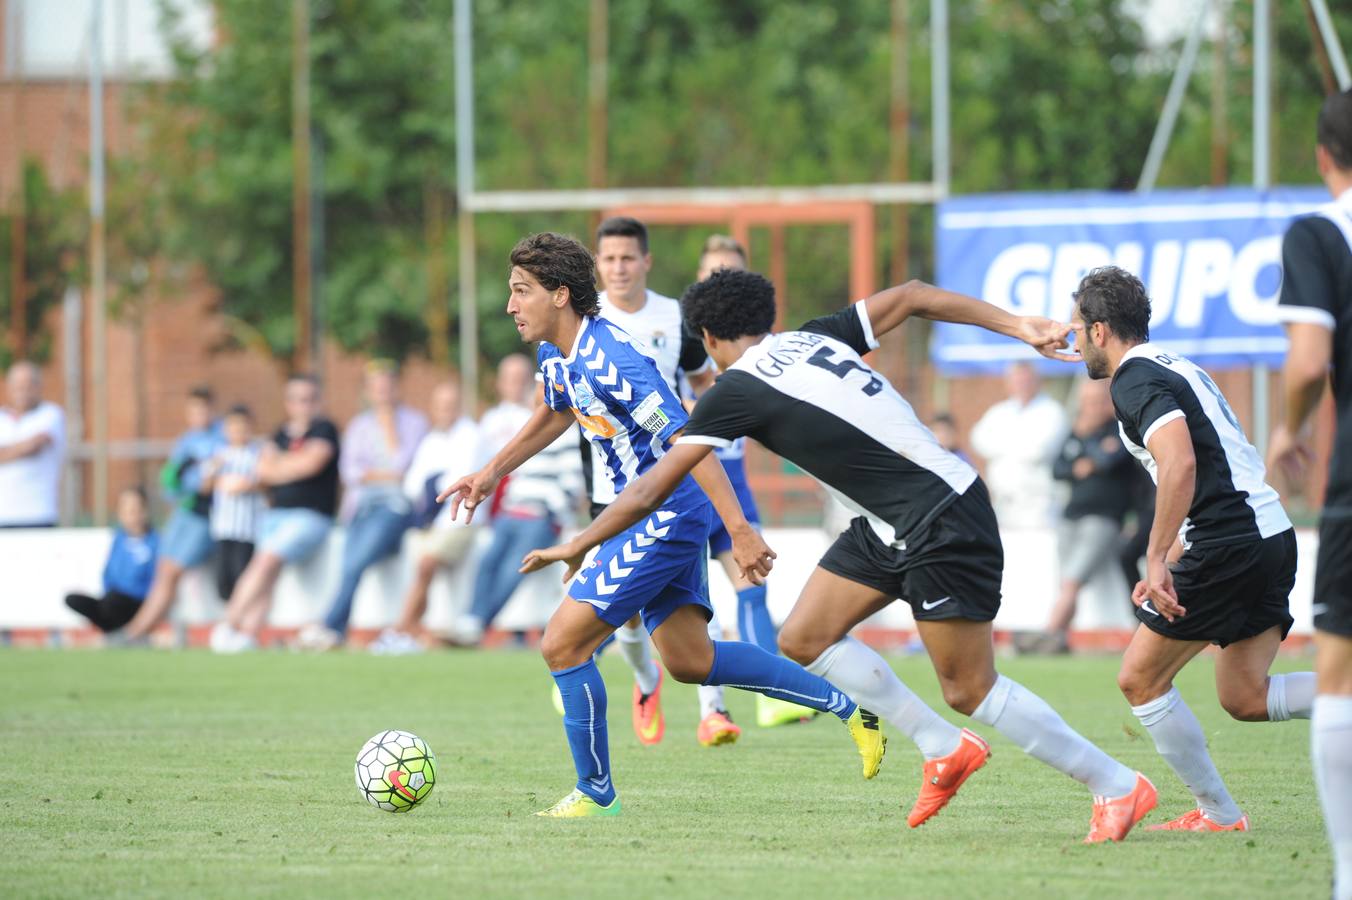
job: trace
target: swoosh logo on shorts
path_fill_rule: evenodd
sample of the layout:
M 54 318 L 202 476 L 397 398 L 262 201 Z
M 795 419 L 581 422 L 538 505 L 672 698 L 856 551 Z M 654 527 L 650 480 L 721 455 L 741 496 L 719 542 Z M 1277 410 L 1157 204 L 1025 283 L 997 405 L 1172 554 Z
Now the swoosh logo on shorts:
M 395 790 L 409 799 L 416 801 L 416 796 L 403 782 L 406 773 L 397 769 L 387 773 L 387 778 Z
M 926 611 L 931 610 L 947 602 L 951 599 L 951 596 L 947 596 L 935 601 L 926 601 L 922 602 L 922 608 Z
M 1152 607 L 1148 599 L 1141 604 L 1141 608 L 1146 612 L 1152 615 L 1159 617 L 1160 613 Z

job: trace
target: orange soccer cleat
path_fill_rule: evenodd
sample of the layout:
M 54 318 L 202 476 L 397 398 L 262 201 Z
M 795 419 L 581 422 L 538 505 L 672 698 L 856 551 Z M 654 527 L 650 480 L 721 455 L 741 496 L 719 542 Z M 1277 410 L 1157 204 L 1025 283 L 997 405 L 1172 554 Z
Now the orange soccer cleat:
M 970 730 L 963 728 L 958 748 L 947 756 L 924 762 L 922 787 L 915 803 L 907 818 L 908 825 L 913 828 L 918 827 L 944 808 L 971 774 L 983 766 L 990 756 L 990 749 L 986 741 Z
M 731 721 L 726 712 L 719 710 L 715 710 L 701 720 L 697 730 L 697 740 L 701 746 L 710 747 L 737 742 L 741 734 L 741 728 Z
M 1249 821 L 1246 815 L 1242 815 L 1238 821 L 1229 825 L 1221 825 L 1206 817 L 1201 809 L 1194 809 L 1169 822 L 1148 826 L 1147 831 L 1175 831 L 1216 832 L 1235 831 L 1244 832 L 1249 830 Z
M 657 685 L 651 693 L 646 695 L 642 694 L 637 684 L 633 688 L 632 711 L 632 720 L 635 733 L 642 744 L 650 746 L 660 743 L 665 734 L 665 723 L 660 700 L 664 673 L 659 665 Z
M 1090 829 L 1084 843 L 1090 844 L 1106 841 L 1118 842 L 1124 839 L 1135 825 L 1157 805 L 1157 793 L 1152 783 L 1138 771 L 1136 784 L 1131 793 L 1118 798 L 1095 797 Z

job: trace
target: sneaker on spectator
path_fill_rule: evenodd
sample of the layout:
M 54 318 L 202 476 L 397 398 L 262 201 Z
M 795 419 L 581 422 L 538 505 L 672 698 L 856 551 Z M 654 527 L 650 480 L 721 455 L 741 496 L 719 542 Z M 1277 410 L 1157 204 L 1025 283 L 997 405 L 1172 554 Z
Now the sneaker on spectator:
M 228 648 L 234 644 L 239 635 L 226 621 L 222 620 L 215 625 L 210 632 L 209 645 L 212 652 L 219 653 L 231 652 Z
M 477 617 L 465 614 L 457 618 L 449 636 L 449 642 L 453 645 L 459 647 L 477 647 L 482 641 L 484 634 L 484 625 Z
M 317 652 L 324 652 L 335 649 L 343 643 L 343 636 L 334 630 L 322 625 L 312 624 L 302 628 L 294 645 L 294 649 Z
M 404 655 L 421 653 L 424 649 L 420 642 L 412 635 L 391 629 L 386 629 L 381 634 L 369 647 L 371 653 L 378 655 Z

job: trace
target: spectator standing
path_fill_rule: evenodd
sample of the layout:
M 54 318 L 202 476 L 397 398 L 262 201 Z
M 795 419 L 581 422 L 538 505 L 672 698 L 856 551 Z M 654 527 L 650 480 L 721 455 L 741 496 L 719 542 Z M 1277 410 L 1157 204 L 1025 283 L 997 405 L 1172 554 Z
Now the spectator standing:
M 237 583 L 227 606 L 225 619 L 212 631 L 211 648 L 218 652 L 239 652 L 257 648 L 257 635 L 267 617 L 271 605 L 272 591 L 284 565 L 306 561 L 324 543 L 331 529 L 337 507 L 339 438 L 335 425 L 320 414 L 320 387 L 313 375 L 293 375 L 285 385 L 284 404 L 287 418 L 263 449 L 258 462 L 258 483 L 264 487 L 270 506 L 261 519 L 256 552 Z
M 254 439 L 252 414 L 248 406 L 238 405 L 231 408 L 224 417 L 225 444 L 212 458 L 207 479 L 213 491 L 210 518 L 211 536 L 217 547 L 217 590 L 222 601 L 228 601 L 240 577 L 252 559 L 260 520 L 265 508 L 256 473 L 263 445 Z
M 946 450 L 952 453 L 964 462 L 971 465 L 971 460 L 962 448 L 956 423 L 951 414 L 944 412 L 937 412 L 930 420 L 929 427 L 939 444 Z
M 60 407 L 42 399 L 41 373 L 36 365 L 26 360 L 11 365 L 6 377 L 6 405 L 0 409 L 0 528 L 55 527 L 59 517 L 59 488 L 65 448 L 65 430 L 64 413 Z
M 220 424 L 214 420 L 214 394 L 208 386 L 197 386 L 188 391 L 184 409 L 186 430 L 176 441 L 169 458 L 161 469 L 160 480 L 162 495 L 175 505 L 163 530 L 157 566 L 150 590 L 124 631 L 125 640 L 143 640 L 169 611 L 175 601 L 180 580 L 185 570 L 203 564 L 213 552 L 208 515 L 211 501 L 210 490 L 203 482 L 203 466 L 224 443 Z
M 118 525 L 113 529 L 113 540 L 102 576 L 103 596 L 99 598 L 77 593 L 67 594 L 65 604 L 105 633 L 120 629 L 134 616 L 148 592 L 155 572 L 158 547 L 157 536 L 151 527 L 146 494 L 139 488 L 127 488 L 119 495 L 116 512 Z
M 1107 381 L 1089 380 L 1080 384 L 1078 408 L 1071 432 L 1053 465 L 1053 477 L 1070 484 L 1070 494 L 1058 527 L 1058 556 L 1061 562 L 1061 589 L 1044 634 L 1032 649 L 1052 653 L 1068 652 L 1067 632 L 1075 614 L 1080 591 L 1086 584 L 1104 577 L 1115 583 L 1113 571 L 1119 556 L 1119 546 L 1124 517 L 1133 504 L 1136 466 L 1120 437 Z
M 430 586 L 438 571 L 445 567 L 453 568 L 462 564 L 471 552 L 478 526 L 456 521 L 448 504 L 439 506 L 435 498 L 463 466 L 475 464 L 480 456 L 480 432 L 473 420 L 463 415 L 461 387 L 457 382 L 444 382 L 433 390 L 430 407 L 433 428 L 421 441 L 404 478 L 403 489 L 414 510 L 415 528 L 409 539 L 410 550 L 416 560 L 414 577 L 405 596 L 398 620 L 371 644 L 372 653 L 401 654 L 421 651 L 420 635 L 422 620 L 426 611 Z
M 339 469 L 346 491 L 343 508 L 347 524 L 339 587 L 322 625 L 312 625 L 302 629 L 298 642 L 301 648 L 322 651 L 332 649 L 346 640 L 352 605 L 363 574 L 376 563 L 397 553 L 410 522 L 411 506 L 402 489 L 404 477 L 416 451 L 428 429 L 427 419 L 419 412 L 399 402 L 397 367 L 391 362 L 375 361 L 367 366 L 365 389 L 369 409 L 354 417 L 345 431 Z
M 492 521 L 492 541 L 479 561 L 470 609 L 458 619 L 453 636 L 455 644 L 473 647 L 481 642 L 484 632 L 506 605 L 525 576 L 519 570 L 526 553 L 555 544 L 563 529 L 574 524 L 579 503 L 584 491 L 581 460 L 577 451 L 576 438 L 570 430 L 516 469 L 509 479 L 497 514 Z
M 480 438 L 479 450 L 481 461 L 486 462 L 514 436 L 530 417 L 532 410 L 532 395 L 535 390 L 535 367 L 524 354 L 514 353 L 503 358 L 498 365 L 494 386 L 497 404 L 484 413 L 478 425 Z
M 1042 392 L 1040 380 L 1032 363 L 1020 361 L 1010 365 L 1005 378 L 1009 397 L 992 406 L 976 424 L 971 433 L 971 448 L 986 461 L 986 480 L 1000 526 L 1014 528 L 1050 526 L 1056 519 L 1056 493 L 1050 468 L 1067 435 L 1066 417 L 1060 405 Z

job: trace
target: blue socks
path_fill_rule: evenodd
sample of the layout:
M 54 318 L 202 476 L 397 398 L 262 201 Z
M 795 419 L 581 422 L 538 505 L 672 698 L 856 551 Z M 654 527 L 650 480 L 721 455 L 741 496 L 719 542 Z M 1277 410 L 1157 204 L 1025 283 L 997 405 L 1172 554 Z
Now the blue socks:
M 810 673 L 795 662 L 769 652 L 752 643 L 736 641 L 714 641 L 714 661 L 705 684 L 741 688 L 824 712 L 833 713 L 844 721 L 849 719 L 857 707 L 853 701 L 823 678 Z
M 777 633 L 767 607 L 767 589 L 765 585 L 747 587 L 737 592 L 739 637 L 742 641 L 754 644 L 773 654 L 778 654 Z
M 578 778 L 576 787 L 603 806 L 608 806 L 617 796 L 611 780 L 606 719 L 607 701 L 604 683 L 593 658 L 586 663 L 552 673 L 562 697 L 565 711 L 564 725 Z

